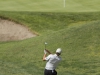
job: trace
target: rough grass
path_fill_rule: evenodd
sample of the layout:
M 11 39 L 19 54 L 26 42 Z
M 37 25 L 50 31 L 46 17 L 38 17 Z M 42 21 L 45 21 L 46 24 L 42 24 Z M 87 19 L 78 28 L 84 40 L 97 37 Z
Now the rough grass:
M 57 48 L 61 47 L 63 51 L 61 55 L 63 59 L 60 65 L 57 69 L 58 73 L 58 75 L 99 75 L 100 73 L 100 59 L 100 38 L 100 12 L 96 12 L 96 11 L 100 11 L 99 6 L 100 8 L 100 0 L 90 0 L 92 1 L 86 0 L 66 0 L 66 6 L 64 9 L 63 4 L 63 0 L 14 0 L 0 0 L 0 18 L 5 19 L 6 19 L 20 23 L 28 27 L 30 30 L 39 35 L 37 37 L 24 40 L 20 41 L 16 41 L 0 42 L 0 75 L 43 75 L 44 68 L 45 64 L 46 63 L 42 61 L 43 52 L 44 48 L 44 42 L 48 43 L 47 47 L 50 51 L 54 53 Z M 86 13 L 64 13 L 66 12 L 88 12 Z M 24 12 L 19 12 L 19 11 L 23 11 Z M 89 10 L 90 11 L 92 12 L 90 14 Z M 55 12 L 57 13 L 52 13 Z
M 0 74 L 3 75 L 43 75 L 44 68 L 45 64 L 46 63 L 42 61 L 43 52 L 44 48 L 44 44 L 45 40 L 48 44 L 47 47 L 50 51 L 54 53 L 57 48 L 60 47 L 63 49 L 62 55 L 61 55 L 63 59 L 58 68 L 57 67 L 58 75 L 64 74 L 62 75 L 99 75 L 100 73 L 100 69 L 98 66 L 100 65 L 99 61 L 100 57 L 100 39 L 99 41 L 100 33 L 100 16 L 99 12 L 97 13 L 42 13 L 22 12 L 0 12 L 1 19 L 2 18 L 12 20 L 22 24 L 27 25 L 34 33 L 34 31 L 38 33 L 40 35 L 36 37 L 20 41 L 14 41 L 4 42 L 0 42 Z M 51 26 L 50 28 L 47 26 Z M 49 20 L 50 24 L 48 22 Z M 38 27 L 41 26 L 43 27 Z
M 100 12 L 97 12 L 93 13 L 95 12 L 87 13 L 89 12 L 85 13 L 59 13 L 45 12 L 46 13 L 42 12 L 44 13 L 40 12 L 0 12 L 0 14 L 1 18 L 8 19 L 13 21 L 17 21 L 15 22 L 20 23 L 27 26 L 29 28 L 31 28 L 29 29 L 37 34 L 41 34 L 46 32 L 44 31 L 48 32 L 46 31 L 50 32 L 48 31 L 56 31 L 67 27 L 68 26 L 72 23 L 82 22 L 91 21 L 95 21 L 100 19 Z

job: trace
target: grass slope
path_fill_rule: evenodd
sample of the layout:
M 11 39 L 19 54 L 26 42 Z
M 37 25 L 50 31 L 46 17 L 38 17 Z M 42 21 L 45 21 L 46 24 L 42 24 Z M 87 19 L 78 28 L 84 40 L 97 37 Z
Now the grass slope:
M 98 12 L 92 13 L 94 12 L 88 13 L 57 13 L 47 12 L 43 13 L 39 12 L 0 12 L 0 17 L 2 18 L 11 20 L 22 24 L 26 26 L 32 31 L 35 33 L 40 35 L 41 34 L 48 32 L 58 31 L 59 30 L 67 27 L 72 23 L 82 22 L 91 21 L 95 21 L 100 19 L 100 12 Z
M 100 15 L 99 11 L 98 13 L 41 13 L 23 12 L 0 12 L 1 19 L 2 18 L 12 20 L 23 24 L 28 26 L 34 32 L 36 32 L 41 35 L 36 37 L 20 41 L 2 42 L 0 42 L 0 74 L 3 75 L 43 75 L 44 65 L 45 67 L 45 62 L 42 61 L 43 52 L 44 48 L 44 43 L 45 41 L 48 42 L 47 48 L 52 52 L 54 53 L 56 49 L 56 48 L 61 47 L 63 50 L 62 57 L 63 59 L 58 68 L 57 67 L 58 75 L 64 74 L 62 75 L 99 75 L 100 73 L 100 69 L 98 66 L 100 65 L 99 61 L 100 57 L 100 39 L 99 41 L 100 33 Z M 48 22 L 49 20 L 49 24 Z M 35 30 L 34 28 L 35 26 Z
M 98 66 L 100 65 L 99 61 L 100 57 L 100 50 L 99 52 L 100 46 L 100 42 L 99 38 L 100 34 L 99 35 L 100 29 L 100 22 L 98 21 L 90 23 L 87 24 L 84 24 L 73 26 L 48 34 L 42 36 L 38 36 L 38 37 L 25 40 L 22 41 L 10 42 L 7 43 L 3 42 L 0 43 L 0 74 L 5 75 L 42 75 L 45 64 L 42 60 L 43 51 L 44 47 L 44 42 L 47 41 L 48 43 L 47 47 L 50 51 L 54 53 L 56 49 L 56 48 L 60 47 L 64 50 L 63 51 L 62 55 L 61 55 L 63 59 L 60 65 L 57 70 L 58 70 L 58 75 L 62 74 L 65 75 L 96 75 L 100 74 L 100 69 Z
M 88 12 L 92 11 L 92 12 L 96 11 L 100 11 L 99 6 L 100 8 L 100 0 L 94 0 L 88 1 L 90 0 L 80 0 L 82 1 L 78 0 L 65 0 L 65 2 L 66 6 L 64 8 L 64 0 L 41 0 L 43 1 L 39 0 L 8 0 L 10 1 L 6 0 L 0 0 L 0 10 L 5 11 L 37 11 L 41 12 L 39 11 L 44 12 Z

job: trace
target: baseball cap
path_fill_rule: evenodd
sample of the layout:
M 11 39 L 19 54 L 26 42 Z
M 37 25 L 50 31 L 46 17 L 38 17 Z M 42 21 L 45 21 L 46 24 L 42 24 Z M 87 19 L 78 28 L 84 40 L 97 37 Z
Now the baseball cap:
M 61 48 L 58 48 L 56 51 L 56 53 L 61 53 L 62 49 L 61 51 Z

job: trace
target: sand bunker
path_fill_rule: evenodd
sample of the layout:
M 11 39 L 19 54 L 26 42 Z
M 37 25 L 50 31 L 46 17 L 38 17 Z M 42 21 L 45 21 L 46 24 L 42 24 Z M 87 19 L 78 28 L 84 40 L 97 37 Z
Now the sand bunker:
M 29 29 L 19 24 L 15 24 L 17 23 L 11 21 L 5 20 L 0 19 L 0 41 L 8 41 L 17 40 L 21 40 L 33 37 L 37 36 L 36 35 L 29 31 Z

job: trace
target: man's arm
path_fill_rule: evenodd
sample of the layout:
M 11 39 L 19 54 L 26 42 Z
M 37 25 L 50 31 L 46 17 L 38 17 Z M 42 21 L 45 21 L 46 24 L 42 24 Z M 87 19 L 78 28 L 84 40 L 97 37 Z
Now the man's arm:
M 44 52 L 43 59 L 41 60 L 46 61 L 45 59 L 47 55 L 47 53 L 50 54 L 52 53 L 48 50 L 45 50 Z
M 52 53 L 48 50 L 45 51 L 49 54 L 50 54 Z
M 47 55 L 48 54 L 44 54 L 43 57 L 43 61 L 47 61 L 45 59 Z

